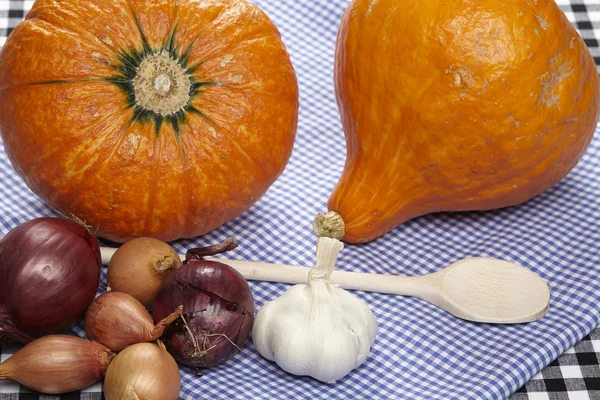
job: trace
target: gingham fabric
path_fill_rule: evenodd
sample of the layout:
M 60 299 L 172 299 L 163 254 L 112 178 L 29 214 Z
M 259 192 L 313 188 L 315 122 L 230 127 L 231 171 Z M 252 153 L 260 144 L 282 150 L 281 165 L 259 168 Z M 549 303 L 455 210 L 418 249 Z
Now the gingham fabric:
M 241 353 L 225 364 L 196 375 L 182 368 L 181 399 L 505 399 L 593 330 L 600 319 L 600 138 L 598 133 L 581 162 L 562 183 L 523 205 L 495 211 L 430 215 L 410 221 L 369 245 L 348 246 L 343 250 L 337 267 L 342 270 L 411 275 L 430 273 L 466 256 L 485 256 L 510 260 L 530 268 L 548 281 L 553 297 L 548 315 L 536 323 L 505 326 L 472 323 L 459 320 L 420 300 L 406 297 L 355 292 L 372 306 L 380 330 L 367 362 L 333 386 L 304 377 L 293 377 L 258 355 L 250 339 Z M 243 215 L 201 238 L 172 243 L 180 253 L 193 246 L 213 244 L 235 235 L 241 246 L 227 256 L 231 258 L 309 266 L 314 262 L 315 239 L 310 226 L 315 213 L 326 210 L 326 201 L 340 174 L 345 160 L 345 145 L 332 85 L 333 56 L 338 23 L 349 0 L 256 0 L 279 27 L 298 74 L 301 102 L 298 134 L 292 158 L 283 175 L 259 202 Z M 36 216 L 57 215 L 27 189 L 20 178 L 14 173 L 4 153 L 0 151 L 0 229 L 2 233 Z M 600 4 L 597 0 L 559 2 L 599 61 Z M 9 32 L 32 2 L 2 0 L 0 4 L 0 31 Z M 283 293 L 287 286 L 282 284 L 251 282 L 257 308 Z M 11 382 L 1 382 L 0 399 L 34 399 L 57 400 L 59 396 L 39 396 Z M 101 399 L 100 382 L 81 393 L 65 395 L 60 399 Z M 528 389 L 516 396 L 530 396 L 555 394 Z M 18 348 L 7 346 L 2 348 L 2 361 Z M 72 333 L 83 336 L 81 323 Z M 592 390 L 585 393 L 590 399 L 598 395 Z
M 600 399 L 600 329 L 597 329 L 566 352 L 533 378 L 513 396 L 512 400 L 533 400 L 570 398 L 571 399 Z

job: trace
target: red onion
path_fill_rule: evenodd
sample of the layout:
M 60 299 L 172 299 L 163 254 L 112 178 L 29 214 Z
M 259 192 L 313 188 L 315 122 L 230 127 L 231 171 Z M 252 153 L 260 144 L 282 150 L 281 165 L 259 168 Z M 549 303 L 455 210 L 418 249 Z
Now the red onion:
M 36 338 L 53 333 L 66 331 L 78 321 L 94 298 L 98 288 L 100 279 L 101 257 L 98 240 L 86 228 L 71 220 L 56 218 L 40 218 L 21 224 L 11 231 L 0 241 L 0 342 L 8 343 L 13 342 L 27 343 Z
M 231 267 L 220 262 L 204 260 L 203 257 L 220 253 L 234 248 L 238 245 L 232 238 L 219 245 L 200 249 L 192 249 L 187 252 L 185 264 L 167 277 L 160 287 L 154 307 L 153 315 L 155 322 L 162 320 L 180 305 L 183 305 L 183 315 L 171 324 L 162 337 L 167 349 L 179 363 L 185 366 L 206 368 L 218 365 L 226 361 L 239 351 L 244 344 L 251 328 L 254 311 L 254 300 L 248 284 L 241 274 Z

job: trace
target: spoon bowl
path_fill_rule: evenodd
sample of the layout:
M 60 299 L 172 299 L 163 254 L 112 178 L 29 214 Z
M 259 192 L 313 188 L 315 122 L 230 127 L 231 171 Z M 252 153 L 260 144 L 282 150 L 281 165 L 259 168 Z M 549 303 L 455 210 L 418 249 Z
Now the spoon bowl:
M 430 275 L 431 280 L 436 296 L 424 299 L 437 305 L 456 316 L 467 320 L 492 323 L 518 323 L 535 321 L 544 316 L 548 311 L 550 299 L 550 292 L 546 283 L 540 276 L 525 268 L 507 261 L 488 258 L 467 258 L 453 264 L 436 274 Z

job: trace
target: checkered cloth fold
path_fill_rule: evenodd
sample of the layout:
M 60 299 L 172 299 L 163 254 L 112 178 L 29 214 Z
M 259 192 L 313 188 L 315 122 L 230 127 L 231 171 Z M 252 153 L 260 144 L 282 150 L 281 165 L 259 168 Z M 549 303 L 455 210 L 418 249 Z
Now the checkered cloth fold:
M 412 298 L 357 292 L 374 310 L 380 331 L 367 362 L 335 385 L 325 385 L 309 378 L 293 377 L 258 355 L 250 340 L 242 352 L 226 364 L 197 375 L 183 368 L 181 399 L 211 398 L 236 399 L 264 398 L 315 399 L 505 399 L 595 328 L 600 319 L 600 223 L 600 138 L 597 134 L 581 163 L 560 184 L 523 205 L 495 211 L 428 215 L 405 223 L 382 238 L 365 246 L 347 246 L 342 252 L 338 269 L 392 274 L 419 275 L 433 272 L 466 256 L 485 256 L 510 260 L 532 269 L 547 280 L 552 292 L 551 310 L 544 319 L 530 324 L 503 326 L 471 323 L 459 320 L 420 300 Z M 255 1 L 278 24 L 297 71 L 301 94 L 299 128 L 293 156 L 284 174 L 255 206 L 238 218 L 202 237 L 173 243 L 180 253 L 193 246 L 209 245 L 235 235 L 241 246 L 228 257 L 309 266 L 314 262 L 314 239 L 310 225 L 315 212 L 326 210 L 326 201 L 344 165 L 345 146 L 332 84 L 333 56 L 338 23 L 348 1 L 303 0 L 291 1 L 259 0 Z M 28 190 L 14 172 L 4 152 L 0 152 L 0 229 L 2 233 L 31 218 L 56 214 Z M 559 4 L 584 38 L 599 63 L 600 4 L 597 0 L 561 0 Z M 0 44 L 33 2 L 0 0 Z M 257 308 L 282 293 L 288 286 L 281 284 L 251 282 Z M 56 400 L 59 396 L 39 396 L 12 382 L 1 382 L 0 399 L 34 399 Z M 546 396 L 558 383 L 553 378 L 557 366 L 564 380 L 577 373 L 561 360 L 542 372 Z M 597 395 L 597 382 L 587 385 L 595 376 L 584 367 L 585 361 L 577 359 L 584 385 L 572 389 L 584 388 L 591 399 Z M 101 399 L 99 383 L 80 393 L 65 395 L 60 399 Z M 516 398 L 535 395 L 537 387 L 527 386 Z M 2 361 L 17 349 L 7 345 L 1 349 Z M 72 332 L 77 335 L 84 335 L 81 323 Z M 105 270 L 101 290 L 105 290 Z
M 538 374 L 512 396 L 511 400 L 533 400 L 564 399 L 568 398 L 572 400 L 583 399 L 600 399 L 600 329 L 596 329 L 591 333 Z

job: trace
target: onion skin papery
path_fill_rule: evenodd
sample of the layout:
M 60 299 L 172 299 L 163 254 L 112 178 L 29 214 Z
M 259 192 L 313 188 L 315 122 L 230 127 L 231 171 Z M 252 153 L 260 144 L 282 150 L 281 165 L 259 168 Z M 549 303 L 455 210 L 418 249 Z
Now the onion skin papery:
M 235 248 L 238 244 L 231 239 L 222 244 L 201 249 L 192 249 L 188 251 L 184 265 L 167 278 L 161 286 L 156 300 L 153 314 L 154 320 L 158 321 L 165 317 L 175 304 L 184 306 L 182 317 L 171 324 L 162 337 L 167 349 L 181 365 L 194 368 L 210 368 L 227 361 L 242 348 L 248 336 L 254 315 L 254 302 L 251 291 L 247 282 L 238 271 L 223 263 L 205 260 L 201 257 L 212 255 Z
M 88 338 L 99 342 L 113 351 L 117 352 L 129 346 L 137 343 L 154 341 L 162 335 L 166 327 L 180 316 L 182 311 L 182 306 L 177 307 L 175 311 L 154 325 L 152 318 L 142 304 L 133 297 L 125 293 L 113 292 L 108 292 L 96 298 L 90 306 L 86 314 L 85 328 Z
M 111 258 L 107 270 L 107 277 L 108 285 L 112 291 L 128 293 L 150 309 L 152 309 L 160 285 L 167 276 L 182 265 L 182 261 L 176 251 L 168 244 L 157 239 L 145 237 L 140 237 L 127 242 L 119 248 Z
M 149 343 L 139 343 L 128 347 L 116 356 L 108 369 L 104 383 L 104 393 L 106 400 L 176 400 L 179 394 L 181 382 L 179 367 L 171 355 L 158 345 Z
M 101 258 L 98 240 L 86 228 L 73 221 L 60 218 L 39 218 L 24 223 L 11 230 L 0 242 L 0 343 L 18 342 L 25 344 L 36 338 L 50 334 L 64 332 L 74 325 L 83 315 L 85 311 L 96 295 L 100 280 Z
M 48 394 L 60 394 L 83 389 L 102 378 L 114 356 L 107 348 L 96 342 L 67 335 L 50 335 L 33 341 L 18 351 L 0 365 L 0 379 L 12 379 L 33 390 Z

